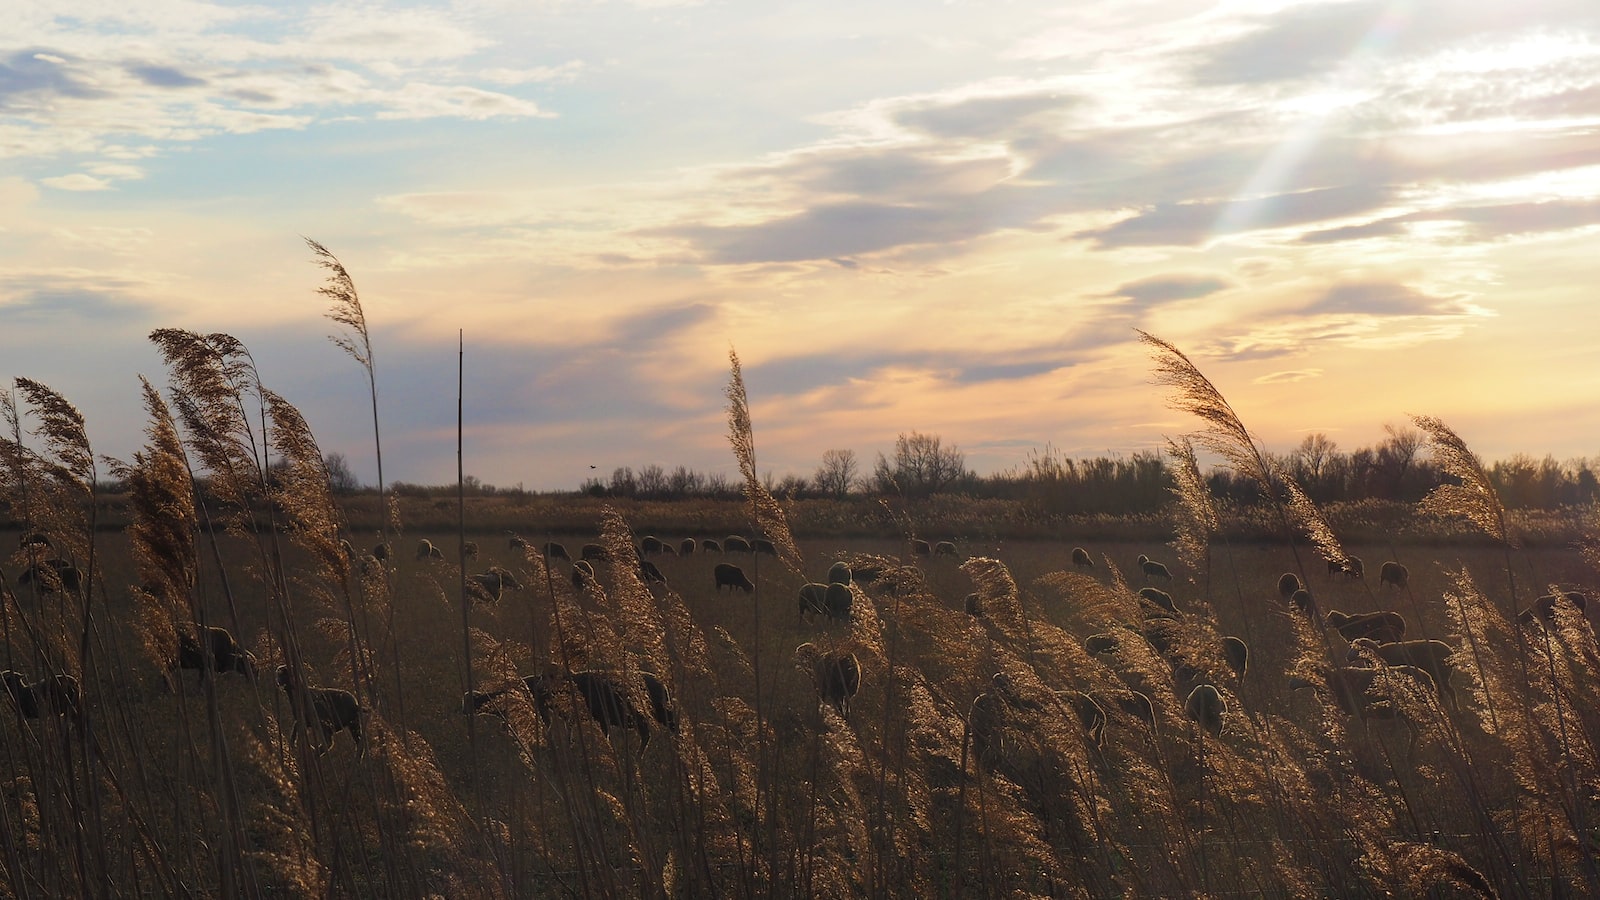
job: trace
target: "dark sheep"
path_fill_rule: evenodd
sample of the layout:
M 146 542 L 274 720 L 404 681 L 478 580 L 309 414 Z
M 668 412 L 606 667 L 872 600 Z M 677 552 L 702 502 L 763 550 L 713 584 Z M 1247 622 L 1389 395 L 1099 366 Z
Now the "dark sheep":
M 512 551 L 526 551 L 529 546 L 528 542 L 523 538 L 513 532 L 507 531 L 508 541 L 508 548 Z
M 650 706 L 652 717 L 670 732 L 675 735 L 679 733 L 679 719 L 675 704 L 665 685 L 655 674 L 648 672 L 641 672 Z
M 1041 708 L 1041 704 L 1033 699 L 1025 697 L 1018 691 L 1009 675 L 1005 671 L 994 673 L 991 677 L 991 683 L 998 695 L 1004 700 L 1006 704 L 1014 709 L 1021 710 L 1036 711 Z
M 760 538 L 755 538 L 750 543 L 752 553 L 763 553 L 774 557 L 778 556 L 778 551 L 774 543 L 768 539 Z
M 799 609 L 802 620 L 806 620 L 811 613 L 826 614 L 826 594 L 828 585 L 819 583 L 805 583 L 798 590 Z
M 640 551 L 644 556 L 658 555 L 663 552 L 663 542 L 658 538 L 654 536 L 646 536 L 641 540 Z
M 751 543 L 743 537 L 735 535 L 729 535 L 722 540 L 722 548 L 724 552 L 731 553 L 737 552 L 744 553 L 751 553 L 753 552 Z
M 849 622 L 852 618 L 854 597 L 852 590 L 848 585 L 833 583 L 827 586 L 825 590 L 825 611 L 829 620 Z
M 599 561 L 603 561 L 609 559 L 610 553 L 602 544 L 596 543 L 586 543 L 581 547 L 580 554 L 581 559 L 592 562 Z
M 1348 661 L 1354 662 L 1361 659 L 1363 652 L 1372 654 L 1390 666 L 1412 666 L 1426 672 L 1432 679 L 1441 697 L 1447 700 L 1452 709 L 1459 709 L 1458 699 L 1451 682 L 1456 669 L 1450 660 L 1456 651 L 1448 643 L 1436 640 L 1412 640 L 1381 644 L 1365 637 L 1353 641 L 1347 656 Z
M 1147 695 L 1135 690 L 1127 690 L 1109 694 L 1102 692 L 1095 692 L 1090 695 L 1103 710 L 1113 705 L 1122 712 L 1135 717 L 1149 726 L 1154 727 L 1157 722 L 1154 705 Z
M 975 618 L 980 618 L 984 616 L 984 613 L 980 595 L 976 592 L 971 592 L 965 596 L 965 611 L 971 616 Z
M 1170 613 L 1177 613 L 1174 600 L 1168 593 L 1152 587 L 1141 588 L 1137 595 L 1142 599 L 1149 602 Z
M 1382 719 L 1399 719 L 1405 723 L 1411 735 L 1408 751 L 1414 751 L 1418 736 L 1417 728 L 1396 700 L 1396 693 L 1404 687 L 1398 679 L 1410 679 L 1419 689 L 1431 694 L 1437 694 L 1436 684 L 1427 671 L 1408 665 L 1399 665 L 1383 668 L 1340 668 L 1323 674 L 1323 684 L 1301 677 L 1290 678 L 1289 686 L 1293 690 L 1309 687 L 1326 690 L 1345 713 L 1363 720 Z
M 565 683 L 576 689 L 583 698 L 591 717 L 607 732 L 615 726 L 636 731 L 640 738 L 641 749 L 647 747 L 650 739 L 650 729 L 646 719 L 632 703 L 624 689 L 607 673 L 589 670 L 572 673 L 566 672 L 558 663 L 548 663 L 539 677 L 539 683 L 534 692 L 536 697 L 542 692 L 553 700 L 556 691 Z M 670 702 L 664 687 L 656 682 L 664 702 L 663 715 L 667 715 Z M 676 725 L 676 715 L 672 714 L 671 721 Z
M 418 543 L 416 550 L 416 560 L 444 560 L 444 555 L 441 549 L 436 546 L 428 539 L 421 539 Z
M 1288 600 L 1296 591 L 1300 590 L 1303 586 L 1297 575 L 1293 573 L 1287 572 L 1281 575 L 1277 583 L 1277 589 L 1283 599 Z
M 1403 565 L 1394 561 L 1385 561 L 1380 568 L 1380 585 L 1392 585 L 1398 588 L 1408 587 L 1409 577 L 1408 569 Z
M 679 555 L 677 547 L 671 543 L 663 542 L 661 550 L 662 555 L 675 557 Z
M 1105 744 L 1104 734 L 1108 716 L 1102 705 L 1091 695 L 1075 691 L 1057 692 L 1056 696 L 1071 707 L 1090 741 L 1097 750 L 1103 751 Z
M 480 599 L 487 602 L 498 603 L 505 589 L 520 590 L 523 586 L 511 573 L 498 567 L 492 567 L 488 572 L 469 575 L 467 581 L 469 590 Z
M 571 562 L 571 557 L 563 544 L 556 541 L 548 541 L 543 546 L 543 554 L 547 560 L 559 559 Z
M 1220 736 L 1224 724 L 1223 719 L 1227 712 L 1227 704 L 1220 691 L 1213 685 L 1203 683 L 1195 687 L 1189 694 L 1186 700 L 1184 710 L 1188 717 L 1214 736 Z
M 648 584 L 666 584 L 666 578 L 659 568 L 652 562 L 648 560 L 640 560 L 638 572 L 641 580 Z
M 1116 636 L 1108 633 L 1097 633 L 1086 638 L 1084 644 L 1086 651 L 1093 655 L 1116 652 L 1118 645 Z
M 374 546 L 371 552 L 371 556 L 380 561 L 387 561 L 391 555 L 391 547 L 389 543 L 385 542 L 380 542 Z
M 32 563 L 24 569 L 18 578 L 18 584 L 37 583 L 40 591 L 47 593 L 63 592 L 75 595 L 80 594 L 85 580 L 85 575 L 83 571 L 65 560 L 57 558 L 49 558 Z
M 975 697 L 967 717 L 967 731 L 971 741 L 972 754 L 980 763 L 992 765 L 1005 755 L 1005 733 L 1006 703 L 994 692 L 984 692 Z
M 914 556 L 931 556 L 932 552 L 931 545 L 926 540 L 918 539 L 911 540 L 911 551 Z
M 877 563 L 859 563 L 851 567 L 852 582 L 864 585 L 869 585 L 881 578 L 886 570 L 884 565 Z
M 1081 547 L 1074 547 L 1071 552 L 1072 563 L 1075 567 L 1079 568 L 1094 569 L 1094 563 L 1087 550 Z
M 1245 642 L 1236 636 L 1224 636 L 1221 641 L 1222 656 L 1237 678 L 1243 679 L 1248 670 L 1249 650 Z
M 465 541 L 462 546 L 462 551 L 463 559 L 476 559 L 479 557 L 480 549 L 478 544 L 473 541 Z
M 589 561 L 580 559 L 574 563 L 571 578 L 574 589 L 581 590 L 587 584 L 594 583 L 596 576 L 592 565 Z
M 1562 601 L 1574 608 L 1580 616 L 1586 612 L 1587 600 L 1585 593 L 1577 591 L 1563 591 L 1556 594 L 1549 594 L 1538 597 L 1530 607 L 1518 613 L 1517 619 L 1520 624 L 1531 624 L 1536 620 L 1550 621 L 1554 619 L 1556 604 Z
M 313 744 L 313 749 L 320 757 L 328 752 L 336 735 L 342 731 L 348 730 L 361 756 L 365 756 L 366 746 L 363 740 L 361 719 L 365 710 L 350 691 L 334 688 L 305 686 L 298 683 L 288 666 L 280 665 L 276 673 L 276 681 L 287 697 L 294 722 L 292 740 L 296 739 L 307 718 L 314 717 L 318 728 L 319 742 Z
M 1304 589 L 1296 590 L 1289 600 L 1290 607 L 1296 611 L 1302 613 L 1311 613 L 1315 606 L 1314 601 L 1310 592 Z
M 754 592 L 754 586 L 742 570 L 736 565 L 725 563 L 719 563 L 714 568 L 714 576 L 716 588 L 719 594 L 723 587 L 743 589 L 747 593 Z
M 955 557 L 960 555 L 955 544 L 950 541 L 941 541 L 933 545 L 933 556 L 950 556 Z
M 226 628 L 215 626 L 204 627 L 198 636 L 186 631 L 179 633 L 177 653 L 172 666 L 174 670 L 194 669 L 200 671 L 200 679 L 203 683 L 210 672 L 223 673 L 237 672 L 253 682 L 256 676 L 256 661 L 254 655 L 242 647 Z
M 820 699 L 832 705 L 841 718 L 848 715 L 850 701 L 859 691 L 862 675 L 860 661 L 853 652 L 837 650 L 823 653 L 813 644 L 808 642 L 799 646 L 795 652 L 795 660 L 807 664 Z
M 724 552 L 720 542 L 715 539 L 703 539 L 700 543 L 702 552 L 707 553 L 716 553 L 720 554 Z
M 45 677 L 31 684 L 21 673 L 11 670 L 0 671 L 0 678 L 16 710 L 25 718 L 37 719 L 46 713 L 56 716 L 67 715 L 76 720 L 81 714 L 81 690 L 78 680 L 70 674 L 61 674 Z
M 1325 620 L 1329 626 L 1335 628 L 1348 643 L 1366 637 L 1378 643 L 1391 643 L 1403 640 L 1407 629 L 1406 621 L 1399 613 L 1391 611 L 1381 611 L 1351 615 L 1333 609 L 1327 615 Z
M 1159 578 L 1171 582 L 1173 576 L 1164 564 L 1152 560 L 1141 554 L 1137 561 L 1147 581 L 1153 578 Z
M 53 549 L 54 545 L 46 533 L 36 530 L 21 532 L 18 542 L 19 548 L 25 551 L 32 551 Z
M 853 573 L 851 568 L 847 563 L 840 561 L 831 565 L 827 577 L 827 583 L 839 583 L 849 585 L 853 580 Z
M 679 544 L 679 552 L 681 556 L 689 556 L 694 554 L 696 550 L 696 540 L 693 538 L 686 538 Z
M 1349 578 L 1356 579 L 1360 579 L 1364 578 L 1364 565 L 1361 559 L 1356 556 L 1352 555 L 1347 557 L 1347 561 L 1343 568 L 1345 573 Z

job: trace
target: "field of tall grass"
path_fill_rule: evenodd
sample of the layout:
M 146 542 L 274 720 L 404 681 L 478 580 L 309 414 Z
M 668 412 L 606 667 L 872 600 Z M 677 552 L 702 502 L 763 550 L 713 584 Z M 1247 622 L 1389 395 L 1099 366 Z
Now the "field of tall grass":
M 754 896 L 1600 896 L 1600 652 L 1586 614 L 1568 602 L 1518 621 L 1539 595 L 1585 589 L 1595 579 L 1592 546 L 1526 545 L 1463 442 L 1441 421 L 1415 419 L 1454 480 L 1414 514 L 1468 522 L 1481 539 L 1459 545 L 1348 538 L 1268 458 L 1215 387 L 1173 346 L 1144 335 L 1172 405 L 1197 415 L 1198 431 L 1169 445 L 1176 475 L 1168 544 L 1116 535 L 1077 542 L 1093 565 L 1075 564 L 1071 543 L 931 527 L 918 504 L 886 501 L 881 535 L 795 536 L 789 508 L 762 489 L 738 357 L 730 357 L 729 439 L 749 497 L 738 524 L 676 522 L 666 539 L 766 536 L 774 553 L 652 556 L 666 584 L 646 581 L 636 555 L 642 531 L 609 506 L 574 541 L 569 522 L 508 521 L 409 524 L 387 503 L 378 531 L 356 530 L 330 490 L 321 452 L 296 408 L 264 385 L 244 346 L 230 337 L 164 330 L 153 335 L 170 369 L 165 391 L 145 384 L 149 443 L 129 461 L 98 458 L 78 410 L 46 386 L 23 378 L 3 402 L 0 485 L 18 547 L 0 567 L 0 629 L 12 701 L 0 729 L 0 880 L 5 896 L 692 897 Z M 1449 686 L 1351 646 L 1324 621 L 1331 612 L 1398 611 L 1410 637 L 1450 644 Z M 1194 459 L 1197 444 L 1264 487 L 1266 541 L 1227 537 Z M 649 729 L 603 728 L 567 679 L 538 701 L 521 680 L 548 668 L 606 673 Z M 253 675 L 177 668 L 180 636 L 223 626 L 254 656 Z M 862 682 L 845 715 L 821 700 L 801 644 L 856 657 Z M 802 614 L 797 593 L 842 559 L 857 571 L 848 622 Z M 365 322 L 348 276 L 326 255 L 341 342 L 377 384 Z M 281 682 L 348 690 L 361 707 L 360 736 L 321 733 L 315 708 Z M 127 528 L 103 530 L 94 488 L 108 472 L 129 484 Z M 605 550 L 590 582 L 539 552 L 552 537 Z M 656 675 L 672 695 L 676 730 L 650 717 L 643 672 Z M 754 591 L 718 589 L 711 569 L 729 561 L 745 569 Z M 490 599 L 468 577 L 499 569 L 519 584 Z M 55 675 L 77 679 L 77 703 L 50 703 Z M 949 540 L 958 554 L 920 556 L 915 542 Z M 1173 578 L 1154 582 L 1136 558 L 1163 560 Z M 1408 568 L 1402 585 L 1379 581 L 1386 560 Z M 1230 635 L 1249 647 L 1247 667 L 1223 650 Z M 467 715 L 466 691 L 496 694 Z M 1286 573 L 1306 594 L 1279 593 Z M 443 558 L 413 552 L 425 538 Z

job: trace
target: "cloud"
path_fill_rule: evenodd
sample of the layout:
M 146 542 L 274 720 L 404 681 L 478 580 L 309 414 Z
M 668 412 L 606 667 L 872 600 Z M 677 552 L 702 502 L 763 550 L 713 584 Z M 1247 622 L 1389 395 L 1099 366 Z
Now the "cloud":
M 69 67 L 69 60 L 38 50 L 19 50 L 0 60 L 0 109 L 13 110 L 37 106 L 48 107 L 52 97 L 83 99 L 105 96 L 103 93 L 84 80 Z
M 197 87 L 207 84 L 206 79 L 195 77 L 184 73 L 175 67 L 155 65 L 130 66 L 128 71 L 145 84 L 157 87 L 170 88 Z
M 132 324 L 149 315 L 154 308 L 152 304 L 134 297 L 128 292 L 135 285 L 113 279 L 95 278 L 77 279 L 43 276 L 18 276 L 7 279 L 4 293 L 0 293 L 0 312 L 14 324 L 45 325 L 68 323 L 75 329 L 90 325 L 99 326 Z
M 1391 200 L 1396 192 L 1386 184 L 1357 184 L 1241 200 L 1185 203 L 1163 203 L 1107 227 L 1078 232 L 1074 238 L 1088 239 L 1101 248 L 1174 245 L 1196 246 L 1215 236 L 1213 232 L 1225 214 L 1233 224 L 1228 233 L 1301 225 L 1373 211 Z
M 67 175 L 42 178 L 40 183 L 62 190 L 80 192 L 110 190 L 111 186 L 108 180 L 81 173 L 74 173 Z
M 1309 232 L 1300 238 L 1302 243 L 1323 244 L 1377 237 L 1405 236 L 1408 224 L 1431 222 L 1456 223 L 1464 227 L 1457 240 L 1491 240 L 1521 234 L 1566 231 L 1600 224 L 1600 199 L 1592 200 L 1553 200 L 1431 209 L 1379 219 L 1363 224 Z
M 1140 305 L 1152 305 L 1177 300 L 1200 298 L 1233 287 L 1232 282 L 1216 276 L 1202 273 L 1174 274 L 1154 276 L 1123 284 L 1111 292 L 1109 296 L 1126 298 Z
M 1319 368 L 1280 371 L 1267 374 L 1253 379 L 1254 384 L 1269 384 L 1294 383 L 1322 377 L 1324 371 Z
M 1463 312 L 1463 296 L 1441 297 L 1428 294 L 1407 285 L 1382 281 L 1369 281 L 1334 285 L 1312 299 L 1300 311 L 1305 315 L 1355 314 L 1377 316 L 1406 316 L 1455 315 Z

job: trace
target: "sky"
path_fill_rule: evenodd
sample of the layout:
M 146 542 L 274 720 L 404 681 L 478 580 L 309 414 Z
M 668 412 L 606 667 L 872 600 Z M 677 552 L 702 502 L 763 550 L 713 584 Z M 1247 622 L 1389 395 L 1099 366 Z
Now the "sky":
M 42 380 L 80 407 L 97 452 L 127 459 L 144 441 L 138 375 L 167 382 L 148 332 L 162 326 L 233 334 L 250 348 L 265 384 L 300 407 L 325 451 L 344 453 L 364 481 L 375 477 L 365 372 L 336 346 L 307 236 L 327 246 L 352 273 L 371 329 L 387 480 L 454 482 L 458 359 L 464 371 L 465 471 L 490 484 L 561 490 L 621 466 L 679 466 L 736 476 L 725 412 L 730 350 L 743 364 L 760 470 L 809 475 L 827 449 L 853 449 L 864 467 L 911 430 L 938 435 L 980 473 L 1006 470 L 1047 447 L 1070 456 L 1131 455 L 1198 426 L 1167 406 L 1135 329 L 1159 335 L 1187 352 L 1270 449 L 1285 451 L 1314 431 L 1355 450 L 1415 413 L 1441 417 L 1483 457 L 1600 455 L 1600 67 L 1600 5 L 1590 0 L 1345 0 L 1338 2 L 718 2 L 535 0 L 220 3 L 204 0 L 25 0 L 7 5 L 0 35 L 0 377 Z

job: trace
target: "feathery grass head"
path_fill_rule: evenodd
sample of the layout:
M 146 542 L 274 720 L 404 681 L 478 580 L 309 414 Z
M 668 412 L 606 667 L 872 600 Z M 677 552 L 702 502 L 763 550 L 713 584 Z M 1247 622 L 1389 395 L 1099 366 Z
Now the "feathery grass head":
M 253 360 L 240 342 L 226 334 L 203 335 L 179 329 L 158 329 L 150 334 L 169 369 L 172 403 L 184 428 L 188 445 L 211 476 L 210 488 L 217 497 L 238 510 L 247 507 L 251 498 L 259 495 L 265 483 L 265 465 L 258 456 L 259 443 L 245 413 L 245 396 L 260 391 Z
M 1427 436 L 1434 460 L 1443 472 L 1460 480 L 1461 484 L 1444 484 L 1437 487 L 1422 500 L 1421 507 L 1424 512 L 1445 517 L 1461 517 L 1467 519 L 1491 537 L 1515 549 L 1518 540 L 1509 523 L 1503 506 L 1486 471 L 1477 456 L 1469 450 L 1463 439 L 1439 419 L 1429 416 L 1412 415 L 1412 420 Z
M 1140 341 L 1150 347 L 1155 364 L 1156 383 L 1170 388 L 1169 407 L 1196 415 L 1207 425 L 1193 437 L 1201 446 L 1218 454 L 1236 471 L 1252 479 L 1269 495 L 1273 493 L 1272 482 L 1264 459 L 1251 435 L 1221 393 L 1180 350 L 1168 342 L 1139 329 Z
M 1186 437 L 1179 440 L 1167 439 L 1167 452 L 1173 459 L 1172 475 L 1174 482 L 1172 493 L 1177 497 L 1179 514 L 1176 518 L 1174 547 L 1187 567 L 1197 571 L 1202 568 L 1211 536 L 1218 529 L 1220 522 L 1212 497 L 1199 470 L 1192 442 Z
M 372 369 L 372 352 L 367 324 L 362 306 L 353 280 L 341 262 L 325 246 L 310 238 L 303 238 L 312 251 L 318 265 L 329 271 L 326 281 L 317 291 L 330 301 L 331 306 L 326 315 L 330 320 L 351 330 L 355 336 L 337 335 L 330 336 L 330 340 L 346 352 L 365 368 Z
M 339 543 L 339 512 L 334 502 L 323 456 L 308 425 L 297 408 L 275 392 L 263 388 L 262 392 L 273 427 L 271 439 L 282 465 L 276 473 L 275 497 L 294 522 L 294 539 L 312 552 L 323 565 L 325 577 L 332 582 L 342 581 L 350 563 Z
M 796 575 L 801 574 L 803 561 L 789 528 L 782 508 L 762 484 L 757 473 L 753 432 L 741 365 L 736 351 L 729 349 L 730 379 L 725 391 L 728 402 L 729 439 L 743 478 L 746 496 L 750 499 L 757 529 L 772 542 L 783 565 Z
M 95 466 L 82 415 L 73 405 L 57 392 L 42 383 L 18 376 L 14 382 L 40 422 L 35 434 L 44 439 L 46 447 L 55 458 L 59 474 L 65 475 L 83 487 L 86 492 L 92 488 L 95 478 Z

